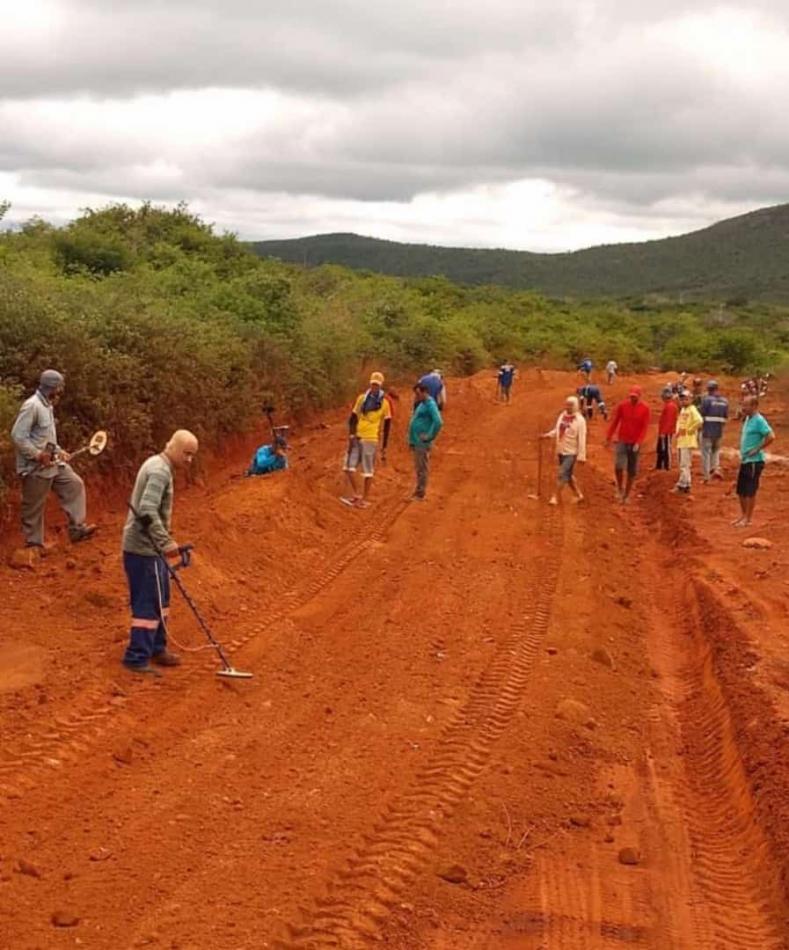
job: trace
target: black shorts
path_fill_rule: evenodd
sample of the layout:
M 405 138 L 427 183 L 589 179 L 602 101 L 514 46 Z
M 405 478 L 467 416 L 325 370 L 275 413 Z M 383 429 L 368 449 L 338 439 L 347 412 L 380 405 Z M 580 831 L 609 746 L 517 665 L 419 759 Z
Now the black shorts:
M 757 493 L 763 468 L 765 463 L 761 461 L 751 462 L 741 464 L 738 475 L 736 490 L 737 495 L 741 497 L 754 497 Z

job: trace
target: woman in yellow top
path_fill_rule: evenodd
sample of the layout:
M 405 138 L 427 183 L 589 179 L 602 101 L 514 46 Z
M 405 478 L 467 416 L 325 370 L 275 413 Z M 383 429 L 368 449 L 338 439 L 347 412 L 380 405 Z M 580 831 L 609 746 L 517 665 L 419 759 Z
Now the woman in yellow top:
M 699 447 L 699 433 L 703 425 L 703 419 L 699 411 L 693 403 L 693 394 L 687 390 L 683 390 L 680 396 L 680 410 L 677 421 L 676 430 L 679 465 L 679 478 L 672 492 L 689 494 L 691 487 L 692 452 Z

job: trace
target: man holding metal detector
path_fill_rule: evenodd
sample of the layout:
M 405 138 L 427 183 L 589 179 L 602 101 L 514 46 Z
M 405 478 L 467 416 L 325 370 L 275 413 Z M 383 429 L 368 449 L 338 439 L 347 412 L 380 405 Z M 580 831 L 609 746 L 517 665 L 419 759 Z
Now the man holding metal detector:
M 96 529 L 96 525 L 86 524 L 86 495 L 84 481 L 68 464 L 73 456 L 58 446 L 54 411 L 65 390 L 65 377 L 56 370 L 48 369 L 41 374 L 37 391 L 21 407 L 11 433 L 16 450 L 16 470 L 22 480 L 22 498 L 21 513 L 22 529 L 27 547 L 44 549 L 44 513 L 50 490 L 54 491 L 69 523 L 69 535 L 72 542 L 80 542 L 92 536 Z M 96 452 L 92 447 L 86 448 L 93 455 L 99 454 L 106 443 L 106 434 L 102 433 L 104 441 Z
M 170 599 L 170 566 L 188 567 L 192 545 L 178 545 L 171 535 L 175 469 L 190 466 L 198 450 L 198 439 L 188 430 L 178 430 L 172 435 L 163 452 L 147 459 L 140 468 L 135 482 L 122 540 L 123 562 L 129 588 L 132 617 L 129 643 L 122 662 L 133 673 L 160 675 L 151 663 L 161 666 L 172 667 L 180 664 L 180 658 L 167 649 L 167 617 Z

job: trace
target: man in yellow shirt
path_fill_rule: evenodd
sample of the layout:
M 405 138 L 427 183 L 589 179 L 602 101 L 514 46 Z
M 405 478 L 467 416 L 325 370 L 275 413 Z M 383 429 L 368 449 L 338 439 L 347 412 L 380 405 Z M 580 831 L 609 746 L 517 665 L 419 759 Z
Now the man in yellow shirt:
M 356 399 L 349 420 L 349 442 L 344 468 L 352 493 L 352 497 L 342 496 L 341 501 L 348 506 L 364 508 L 369 506 L 368 497 L 374 473 L 375 458 L 383 422 L 383 451 L 387 446 L 392 419 L 390 403 L 384 396 L 383 386 L 384 378 L 380 372 L 374 372 L 370 378 L 369 389 Z M 360 493 L 357 479 L 357 469 L 361 466 L 363 487 Z
M 699 444 L 699 433 L 703 425 L 703 418 L 693 402 L 693 394 L 687 390 L 683 390 L 680 396 L 680 410 L 677 420 L 676 429 L 679 464 L 679 478 L 672 492 L 688 494 L 691 488 L 691 476 L 692 454 Z

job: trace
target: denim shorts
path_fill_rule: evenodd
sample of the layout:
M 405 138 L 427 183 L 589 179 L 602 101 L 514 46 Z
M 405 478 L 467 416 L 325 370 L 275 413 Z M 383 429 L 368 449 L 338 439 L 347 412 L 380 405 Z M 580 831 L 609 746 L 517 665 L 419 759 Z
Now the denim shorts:
M 346 455 L 344 467 L 344 471 L 356 471 L 359 466 L 361 466 L 363 477 L 368 478 L 373 477 L 374 473 L 374 466 L 377 448 L 377 443 L 372 441 L 362 440 L 357 439 L 353 442 Z
M 568 483 L 573 475 L 574 467 L 577 459 L 576 455 L 560 455 L 558 457 L 559 463 L 558 480 L 562 483 Z

